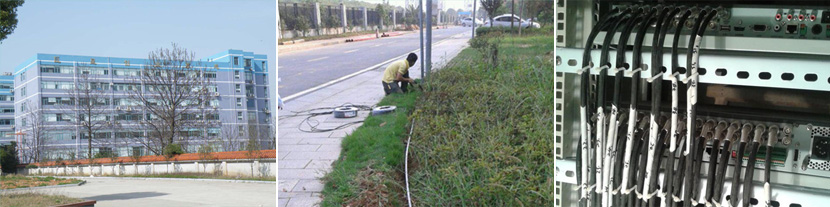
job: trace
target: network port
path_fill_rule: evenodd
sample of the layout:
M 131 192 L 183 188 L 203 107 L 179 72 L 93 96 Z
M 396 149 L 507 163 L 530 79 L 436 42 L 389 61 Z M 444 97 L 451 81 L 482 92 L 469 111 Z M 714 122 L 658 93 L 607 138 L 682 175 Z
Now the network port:
M 797 32 L 798 26 L 796 25 L 786 25 L 786 33 L 789 34 L 793 34 Z
M 725 32 L 731 31 L 731 27 L 728 25 L 721 25 L 720 27 L 720 31 L 727 31 Z

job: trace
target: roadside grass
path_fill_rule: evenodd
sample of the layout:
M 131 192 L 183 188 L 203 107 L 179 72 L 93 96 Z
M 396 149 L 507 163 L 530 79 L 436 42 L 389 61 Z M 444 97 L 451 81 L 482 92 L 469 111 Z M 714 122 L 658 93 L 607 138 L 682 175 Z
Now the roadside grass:
M 421 93 L 417 91 L 412 93 L 402 94 L 393 94 L 382 99 L 377 105 L 394 105 L 398 107 L 394 113 L 377 116 L 369 116 L 360 127 L 351 134 L 345 137 L 342 142 L 342 151 L 339 159 L 334 162 L 332 169 L 323 179 L 325 184 L 321 206 L 377 206 L 381 204 L 387 206 L 405 206 L 403 183 L 402 171 L 404 151 L 405 146 L 402 139 L 408 133 L 409 115 L 416 104 L 415 100 Z
M 145 175 L 108 175 L 100 176 L 96 175 L 96 177 L 126 177 L 149 178 L 173 178 L 196 179 L 214 179 L 237 180 L 242 180 L 265 181 L 276 181 L 276 177 L 257 177 L 241 176 L 219 175 L 208 173 L 159 173 L 161 174 Z M 61 175 L 52 175 L 54 176 L 85 176 L 83 175 L 73 175 L 69 174 L 65 175 L 61 174 Z M 43 174 L 46 175 L 51 175 L 53 174 Z
M 499 64 L 493 67 L 478 50 L 470 48 L 464 50 L 444 68 L 435 72 L 425 92 L 385 97 L 378 105 L 396 105 L 401 109 L 391 115 L 369 117 L 363 125 L 343 140 L 341 157 L 333 164 L 333 169 L 324 178 L 325 184 L 321 206 L 406 206 L 403 172 L 404 149 L 409 120 L 416 119 L 410 151 L 410 187 L 415 206 L 548 206 L 553 204 L 554 147 L 553 126 L 553 36 L 536 35 L 522 37 L 508 36 L 499 41 Z
M 0 178 L 1 185 L 0 189 L 7 189 L 24 188 L 33 187 L 48 186 L 68 184 L 74 184 L 82 182 L 82 180 L 74 179 L 56 178 L 51 176 L 43 177 L 37 177 L 27 176 L 12 174 L 4 175 Z
M 30 192 L 4 192 L 0 197 L 0 203 L 2 203 L 2 206 L 11 207 L 30 207 L 53 206 L 67 204 L 76 203 L 84 201 L 83 199 L 68 197 L 63 195 L 54 195 L 42 193 Z
M 434 73 L 430 88 L 418 101 L 418 108 L 413 116 L 417 121 L 412 139 L 410 155 L 410 186 L 414 203 L 418 206 L 546 206 L 553 205 L 554 186 L 553 85 L 553 36 L 506 36 L 499 42 L 499 64 L 495 67 L 487 63 L 476 49 L 466 49 L 450 62 L 447 67 Z
M 281 46 L 283 42 L 286 42 L 303 39 L 305 41 L 323 40 L 328 39 L 340 38 L 354 36 L 364 35 L 371 34 L 375 34 L 374 30 L 370 31 L 351 32 L 336 34 L 326 35 L 312 36 L 288 38 L 280 39 L 279 42 Z

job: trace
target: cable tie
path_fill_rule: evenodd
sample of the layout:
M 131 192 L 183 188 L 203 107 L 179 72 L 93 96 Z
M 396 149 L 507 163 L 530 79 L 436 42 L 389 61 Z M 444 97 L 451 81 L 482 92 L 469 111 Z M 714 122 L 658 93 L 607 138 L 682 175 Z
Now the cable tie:
M 643 196 L 644 200 L 648 200 L 659 192 L 660 192 L 659 190 L 655 190 L 651 193 L 646 194 Z M 658 197 L 660 197 L 659 195 Z
M 598 72 L 609 68 L 609 66 L 605 65 L 603 66 L 602 66 L 597 69 L 598 71 Z
M 715 201 L 713 201 L 714 206 L 717 207 L 721 207 L 721 204 L 719 202 Z
M 699 204 L 699 202 L 694 198 L 692 198 L 690 199 L 692 206 L 695 206 Z
M 713 205 L 710 201 L 706 201 L 705 206 L 708 207 L 712 207 Z
M 629 71 L 625 74 L 627 75 L 631 75 L 637 72 L 643 71 L 643 70 L 642 68 L 638 68 L 631 71 Z
M 616 188 L 611 190 L 611 194 L 613 195 L 617 195 L 619 192 L 621 188 L 621 186 L 620 186 Z
M 674 80 L 676 81 L 676 79 L 677 81 L 680 74 L 679 72 L 675 72 L 669 76 L 669 79 Z
M 581 75 L 584 71 L 590 69 L 591 67 L 591 65 L 587 66 L 586 66 L 581 69 L 577 70 L 576 73 Z
M 681 198 L 676 196 L 677 195 L 672 195 L 672 200 L 673 198 L 674 202 L 679 202 L 683 201 Z
M 651 83 L 652 82 L 656 79 L 656 78 L 661 77 L 663 76 L 663 72 L 661 72 L 647 79 L 647 82 Z
M 636 195 L 638 199 L 642 199 L 643 197 L 643 193 L 642 195 L 639 191 L 635 190 L 634 191 L 634 192 Z
M 698 73 L 696 72 L 691 75 L 683 79 L 682 81 L 685 85 L 686 82 L 687 84 L 689 80 L 693 77 L 698 76 Z
M 620 71 L 625 70 L 625 69 L 624 67 L 621 67 L 612 69 L 608 70 L 614 73 L 616 73 Z

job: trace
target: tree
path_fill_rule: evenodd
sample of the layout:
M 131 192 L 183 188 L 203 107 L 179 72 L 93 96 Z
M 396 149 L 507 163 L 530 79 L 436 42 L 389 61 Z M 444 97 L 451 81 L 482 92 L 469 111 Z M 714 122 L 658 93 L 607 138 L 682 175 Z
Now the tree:
M 213 98 L 209 88 L 213 87 L 210 78 L 205 75 L 206 68 L 197 66 L 195 60 L 195 54 L 173 43 L 171 49 L 161 48 L 149 53 L 148 58 L 140 75 L 131 81 L 135 84 L 141 84 L 144 89 L 129 92 L 130 100 L 137 102 L 138 109 L 147 115 L 138 124 L 148 132 L 144 138 L 140 138 L 135 141 L 143 145 L 150 151 L 156 154 L 164 154 L 169 145 L 175 145 L 184 149 L 192 137 L 193 129 L 204 128 L 203 118 L 199 120 L 199 107 L 204 108 Z
M 239 151 L 245 146 L 245 142 L 243 138 L 244 136 L 244 130 L 239 130 L 237 125 L 225 125 L 221 127 L 221 133 L 219 137 L 219 143 L 222 148 L 221 151 Z
M 480 0 L 482 7 L 487 13 L 490 20 L 490 24 L 491 28 L 493 26 L 493 22 L 496 12 L 503 4 L 503 0 Z
M 18 153 L 17 148 L 17 142 L 12 141 L 10 145 L 7 145 L 0 147 L 0 167 L 3 173 L 16 173 L 17 165 L 19 164 L 19 160 L 17 156 Z
M 51 139 L 47 134 L 51 127 L 46 124 L 44 119 L 43 112 L 37 103 L 28 100 L 23 103 L 21 112 L 23 113 L 22 124 L 22 130 L 20 131 L 24 137 L 20 144 L 20 148 L 23 152 L 23 162 L 30 163 L 40 162 L 43 154 L 45 153 L 47 145 L 51 143 Z
M 531 17 L 531 22 L 534 22 L 539 16 L 543 11 L 547 11 L 548 10 L 552 12 L 553 10 L 553 1 L 523 1 L 524 6 L 527 13 L 525 14 Z
M 65 93 L 71 100 L 71 104 L 60 104 L 63 114 L 56 114 L 56 121 L 68 121 L 73 123 L 72 130 L 80 130 L 81 139 L 87 139 L 87 158 L 97 157 L 92 153 L 93 145 L 93 141 L 96 144 L 111 141 L 111 136 L 107 133 L 99 133 L 103 130 L 112 126 L 112 121 L 108 115 L 110 102 L 109 97 L 104 95 L 109 91 L 110 84 L 106 83 L 93 81 L 100 75 L 104 75 L 105 70 L 98 69 L 94 67 L 88 67 L 94 65 L 84 65 L 78 67 L 77 81 L 73 87 L 66 90 Z
M 17 7 L 21 6 L 24 2 L 23 0 L 4 0 L 0 2 L 0 42 L 7 38 L 7 35 L 11 35 L 16 27 L 18 22 L 17 17 L 16 10 L 17 12 Z

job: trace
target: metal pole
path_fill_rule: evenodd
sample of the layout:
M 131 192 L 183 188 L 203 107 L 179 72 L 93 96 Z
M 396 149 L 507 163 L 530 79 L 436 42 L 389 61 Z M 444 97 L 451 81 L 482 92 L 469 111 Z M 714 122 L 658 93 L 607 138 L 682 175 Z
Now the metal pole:
M 424 76 L 425 72 L 424 70 L 425 66 L 424 61 L 425 56 L 424 55 L 424 30 L 423 25 L 424 27 L 423 20 L 423 0 L 419 0 L 418 13 L 419 22 L 420 38 L 420 56 L 422 60 L 421 63 L 421 79 L 424 80 Z
M 432 14 L 432 8 L 433 4 L 432 0 L 427 0 L 426 21 L 426 42 L 425 44 L 426 48 L 425 55 L 426 55 L 424 59 L 426 66 L 426 78 L 428 79 L 430 78 L 431 68 L 432 64 L 431 66 L 432 38 L 432 18 L 431 20 Z
M 473 4 L 472 19 L 472 38 L 475 38 L 476 22 L 476 7 L 477 1 L 475 0 L 473 0 Z

